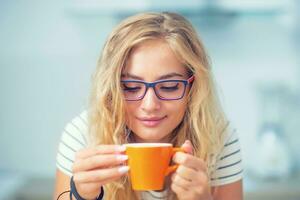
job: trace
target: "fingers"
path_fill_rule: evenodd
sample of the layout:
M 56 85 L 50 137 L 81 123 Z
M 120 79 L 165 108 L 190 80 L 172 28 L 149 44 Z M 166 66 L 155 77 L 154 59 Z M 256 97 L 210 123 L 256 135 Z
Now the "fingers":
M 192 155 L 185 153 L 181 152 L 177 152 L 173 157 L 173 161 L 176 163 L 180 165 L 183 165 L 187 167 L 191 168 L 195 170 L 201 170 L 205 171 L 206 169 L 206 165 L 204 161 L 203 160 L 196 157 Z
M 178 164 L 181 165 L 188 166 L 186 167 L 192 168 L 196 170 L 204 170 L 206 169 L 206 165 L 204 161 L 192 155 L 193 149 L 192 143 L 188 140 L 187 139 L 181 147 L 186 153 L 180 152 L 175 153 L 175 154 L 173 157 L 173 161 Z
M 190 141 L 185 141 L 181 148 L 187 153 L 179 152 L 175 153 L 173 157 L 174 162 L 179 165 L 176 171 L 171 178 L 172 181 L 171 188 L 177 195 L 179 199 L 209 199 L 210 196 L 208 183 L 209 179 L 206 173 L 207 172 L 207 168 L 206 164 L 203 160 L 192 155 L 193 149 L 192 145 Z
M 73 172 L 76 172 L 90 170 L 97 168 L 101 168 L 106 167 L 119 165 L 124 163 L 124 161 L 128 160 L 128 156 L 127 155 L 115 154 L 105 154 L 103 155 L 97 155 L 90 157 L 89 157 L 84 160 L 80 162 L 75 162 L 73 166 Z
M 89 171 L 85 171 L 79 172 L 74 175 L 74 181 L 78 183 L 87 183 L 98 182 L 102 184 L 100 185 L 106 184 L 104 183 L 109 182 L 119 178 L 125 174 L 129 171 L 129 167 L 127 166 L 123 166 L 119 167 L 110 168 L 95 170 Z
M 116 180 L 120 178 L 121 177 L 118 176 L 97 182 L 78 182 L 74 180 L 76 187 L 76 188 L 80 195 L 81 196 L 83 197 L 84 194 L 84 199 L 96 199 L 100 192 L 100 188 L 104 185 L 108 183 Z M 76 176 L 77 175 L 74 175 L 74 179 L 77 179 Z
M 189 154 L 192 154 L 193 152 L 193 148 L 192 143 L 188 140 L 187 139 L 181 147 L 184 151 L 185 152 Z
M 177 168 L 176 173 L 172 176 L 174 176 L 175 180 L 182 181 L 186 187 L 192 186 L 208 182 L 208 179 L 205 172 L 201 171 L 195 171 L 195 170 L 181 165 Z
M 205 198 L 209 195 L 208 184 L 208 179 L 204 172 L 202 171 L 195 171 L 194 169 L 188 168 L 184 166 L 179 166 L 175 173 L 172 175 L 171 180 L 172 180 L 171 189 L 176 193 L 180 200 L 181 199 L 207 199 L 209 198 Z M 206 197 L 204 198 L 199 198 L 201 197 Z
M 87 193 L 94 193 L 99 194 L 100 192 L 100 190 L 101 186 L 102 186 L 108 183 L 116 180 L 120 178 L 118 177 L 113 177 L 115 178 L 108 179 L 104 181 L 97 182 L 93 182 L 81 183 L 77 185 L 76 184 L 76 188 L 84 191 Z M 93 199 L 95 198 L 90 198 Z
M 100 146 L 88 148 L 81 150 L 76 153 L 76 159 L 84 159 L 89 157 L 92 156 L 99 154 L 118 154 L 124 152 L 125 152 L 126 148 L 125 146 L 119 145 L 100 145 Z
M 128 158 L 128 157 L 129 156 L 120 154 L 125 151 L 126 147 L 125 146 L 115 145 L 100 145 L 100 146 L 84 149 L 78 152 L 76 155 L 75 161 L 73 165 L 73 173 L 82 171 L 91 170 L 96 168 L 100 168 L 119 165 L 124 163 Z
M 181 166 L 178 167 L 176 171 L 176 175 L 181 177 L 181 178 L 186 180 L 190 182 L 194 179 L 195 179 L 195 177 L 197 174 L 198 173 L 194 170 L 181 165 Z
M 191 181 L 185 179 L 181 177 L 175 173 L 174 173 L 171 178 L 173 184 L 174 184 L 186 190 L 188 190 L 189 186 L 190 184 L 191 186 Z
M 127 159 L 128 161 L 128 156 L 124 154 L 126 147 L 118 145 L 100 145 L 96 147 L 87 148 L 79 151 L 76 155 L 75 160 L 72 167 L 74 181 L 80 195 L 89 199 L 94 199 L 99 193 L 99 188 L 104 185 L 108 183 L 116 180 L 127 173 L 130 167 L 124 165 Z
M 179 197 L 181 193 L 182 194 L 183 194 L 187 192 L 188 190 L 183 187 L 180 186 L 175 183 L 173 183 L 171 184 L 171 188 Z

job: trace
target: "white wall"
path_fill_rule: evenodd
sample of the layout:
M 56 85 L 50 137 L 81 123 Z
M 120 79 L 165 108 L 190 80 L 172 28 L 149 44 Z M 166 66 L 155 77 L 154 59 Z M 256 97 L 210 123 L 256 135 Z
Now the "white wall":
M 114 22 L 104 18 L 78 19 L 65 10 L 64 3 L 51 1 L 44 2 L 36 1 L 9 1 L 0 3 L 0 42 L 1 46 L 0 55 L 0 84 L 1 98 L 0 131 L 1 135 L 0 146 L 0 169 L 29 174 L 42 174 L 50 175 L 54 173 L 55 165 L 55 155 L 59 137 L 65 123 L 80 112 L 86 104 L 91 75 L 104 40 Z
M 207 47 L 211 57 L 213 68 L 224 105 L 225 110 L 230 119 L 237 129 L 240 135 L 245 167 L 250 168 L 256 164 L 255 159 L 260 152 L 257 152 L 256 142 L 264 113 L 260 110 L 261 104 L 259 97 L 258 89 L 260 85 L 281 85 L 294 92 L 295 96 L 299 95 L 299 70 L 300 64 L 298 58 L 299 54 L 295 47 L 295 41 L 300 41 L 294 38 L 294 28 L 295 22 L 292 15 L 287 15 L 283 14 L 279 15 L 262 16 L 248 15 L 237 17 L 231 17 L 220 19 L 215 19 L 214 23 L 203 22 L 206 20 L 194 21 L 194 24 L 198 24 L 198 29 Z M 290 101 L 281 106 L 286 107 L 289 113 L 282 113 L 287 115 L 281 117 L 281 122 L 285 132 L 281 133 L 285 136 L 293 155 L 300 161 L 298 153 L 300 142 L 295 139 L 297 132 L 296 123 L 291 121 L 299 120 L 300 106 L 289 105 Z M 286 121 L 290 116 L 292 119 Z M 299 96 L 298 98 L 293 101 L 299 100 Z

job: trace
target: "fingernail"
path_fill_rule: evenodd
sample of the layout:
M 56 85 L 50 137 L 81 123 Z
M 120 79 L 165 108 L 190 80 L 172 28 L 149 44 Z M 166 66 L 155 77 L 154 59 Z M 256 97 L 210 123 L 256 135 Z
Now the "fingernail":
M 128 156 L 126 155 L 117 155 L 116 158 L 117 160 L 122 161 L 128 160 Z
M 124 152 L 126 150 L 126 146 L 122 145 L 118 146 L 116 148 L 117 153 L 118 152 Z
M 129 166 L 123 166 L 118 169 L 118 170 L 121 174 L 125 173 L 129 171 Z

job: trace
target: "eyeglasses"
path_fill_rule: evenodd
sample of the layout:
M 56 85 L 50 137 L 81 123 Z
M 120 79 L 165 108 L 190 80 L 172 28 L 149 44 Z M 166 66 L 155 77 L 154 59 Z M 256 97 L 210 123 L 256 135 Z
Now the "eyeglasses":
M 177 100 L 183 98 L 184 94 L 185 94 L 186 88 L 187 85 L 192 83 L 194 79 L 194 76 L 191 76 L 189 79 L 185 80 L 162 80 L 148 83 L 148 82 L 141 81 L 137 80 L 122 80 L 121 82 L 121 86 L 123 91 L 124 97 L 126 101 L 137 101 L 143 99 L 144 97 L 147 92 L 148 88 L 153 88 L 155 93 L 158 98 L 158 99 L 165 100 Z

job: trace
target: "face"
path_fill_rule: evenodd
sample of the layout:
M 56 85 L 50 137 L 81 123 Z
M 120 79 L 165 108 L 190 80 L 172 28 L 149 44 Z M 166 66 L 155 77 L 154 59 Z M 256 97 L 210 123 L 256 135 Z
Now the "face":
M 188 85 L 186 88 L 185 94 L 182 99 L 168 101 L 159 99 L 156 95 L 153 88 L 148 89 L 143 99 L 136 101 L 126 101 L 125 105 L 126 113 L 127 126 L 133 131 L 136 142 L 168 142 L 170 138 L 170 135 L 183 119 L 187 107 Z M 168 45 L 168 44 L 160 40 L 152 40 L 145 42 L 133 49 L 124 69 L 122 73 L 122 80 L 139 80 L 147 82 L 153 82 L 161 80 L 188 80 L 186 68 L 179 61 Z

